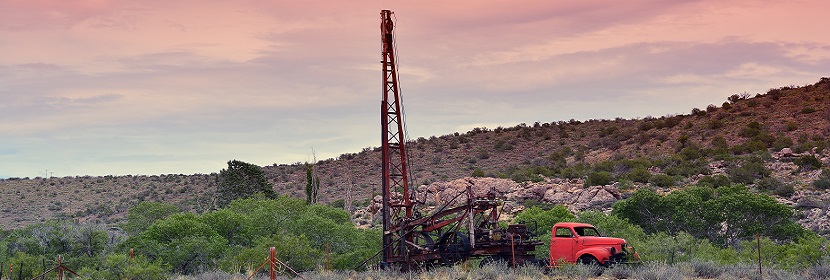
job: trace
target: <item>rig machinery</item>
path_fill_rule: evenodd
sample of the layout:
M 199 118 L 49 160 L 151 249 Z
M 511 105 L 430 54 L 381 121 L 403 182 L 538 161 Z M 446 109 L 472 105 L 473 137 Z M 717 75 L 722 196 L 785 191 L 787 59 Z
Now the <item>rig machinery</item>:
M 383 228 L 381 259 L 379 263 L 380 267 L 398 267 L 402 270 L 417 270 L 436 265 L 450 265 L 475 257 L 485 257 L 481 262 L 504 261 L 512 265 L 532 264 L 543 265 L 543 261 L 536 259 L 533 254 L 535 247 L 543 243 L 533 237 L 525 224 L 513 224 L 505 228 L 499 227 L 498 222 L 502 201 L 496 200 L 495 191 L 492 186 L 488 194 L 477 197 L 473 195 L 473 184 L 470 180 L 465 192 L 460 192 L 446 204 L 433 210 L 431 214 L 423 215 L 415 207 L 419 202 L 410 186 L 406 143 L 400 91 L 397 69 L 393 13 L 389 10 L 381 10 L 382 61 L 383 75 L 381 111 L 382 161 L 382 204 L 381 209 Z

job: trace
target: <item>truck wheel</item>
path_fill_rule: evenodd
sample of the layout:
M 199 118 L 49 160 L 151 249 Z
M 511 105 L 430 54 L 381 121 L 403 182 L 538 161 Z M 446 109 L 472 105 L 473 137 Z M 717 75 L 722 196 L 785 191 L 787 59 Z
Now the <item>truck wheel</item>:
M 583 265 L 589 266 L 595 276 L 599 276 L 604 272 L 604 268 L 595 257 L 588 255 L 586 255 L 579 258 L 579 263 Z

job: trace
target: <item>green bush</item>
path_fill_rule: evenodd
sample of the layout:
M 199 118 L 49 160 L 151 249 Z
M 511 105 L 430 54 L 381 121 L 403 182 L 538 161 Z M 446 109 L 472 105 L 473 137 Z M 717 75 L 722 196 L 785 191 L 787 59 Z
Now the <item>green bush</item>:
M 588 175 L 584 185 L 589 186 L 601 186 L 610 184 L 612 182 L 613 178 L 611 173 L 606 171 L 599 171 L 597 172 L 593 172 Z
M 804 155 L 794 160 L 794 163 L 799 166 L 799 171 L 807 171 L 820 169 L 822 166 L 822 161 L 817 158 L 813 155 Z
M 654 185 L 660 187 L 670 187 L 675 185 L 676 181 L 674 177 L 669 175 L 663 174 L 656 174 L 652 176 L 651 175 L 650 182 Z
M 627 173 L 625 176 L 628 179 L 635 182 L 646 183 L 648 183 L 652 175 L 651 174 L 645 167 L 636 167 Z
M 697 182 L 697 186 L 704 187 L 709 187 L 716 188 L 724 186 L 728 186 L 732 184 L 728 177 L 720 174 L 711 176 L 704 176 Z
M 733 162 L 727 170 L 728 175 L 730 180 L 735 183 L 750 184 L 754 183 L 755 180 L 767 177 L 771 175 L 771 171 L 764 164 L 762 159 L 755 157 L 751 157 L 738 162 Z
M 483 177 L 485 176 L 485 172 L 481 169 L 480 168 L 476 168 L 472 173 L 471 176 L 474 177 Z
M 816 109 L 811 107 L 805 107 L 799 112 L 802 114 L 808 114 L 816 112 Z
M 795 191 L 792 185 L 786 184 L 775 178 L 771 177 L 767 177 L 757 181 L 757 187 L 762 190 L 768 191 L 776 195 L 784 197 L 790 197 Z

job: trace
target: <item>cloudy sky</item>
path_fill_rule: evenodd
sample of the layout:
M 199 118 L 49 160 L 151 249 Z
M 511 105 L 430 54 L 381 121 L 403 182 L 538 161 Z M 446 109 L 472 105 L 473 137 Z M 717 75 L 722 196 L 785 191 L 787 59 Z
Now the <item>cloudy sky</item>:
M 311 161 L 313 149 L 318 160 L 379 145 L 379 104 L 381 96 L 380 9 L 391 9 L 396 14 L 399 69 L 410 138 L 469 131 L 473 128 L 575 119 L 632 118 L 677 114 L 723 102 L 729 94 L 766 92 L 769 88 L 813 83 L 830 74 L 829 1 L 759 1 L 713 0 L 690 1 L 518 0 L 399 1 L 145 0 L 0 0 L 0 178 L 50 176 L 203 173 L 219 172 L 231 158 L 262 165 Z

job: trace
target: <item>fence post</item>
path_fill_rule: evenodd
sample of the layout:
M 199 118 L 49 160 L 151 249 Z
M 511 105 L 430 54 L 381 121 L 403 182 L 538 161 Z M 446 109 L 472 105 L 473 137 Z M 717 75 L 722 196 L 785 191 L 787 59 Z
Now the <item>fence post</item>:
M 270 273 L 270 280 L 275 280 L 276 278 L 276 251 L 275 247 L 270 247 L 269 250 Z
M 326 270 L 330 270 L 330 242 L 326 242 L 326 261 L 325 268 Z

